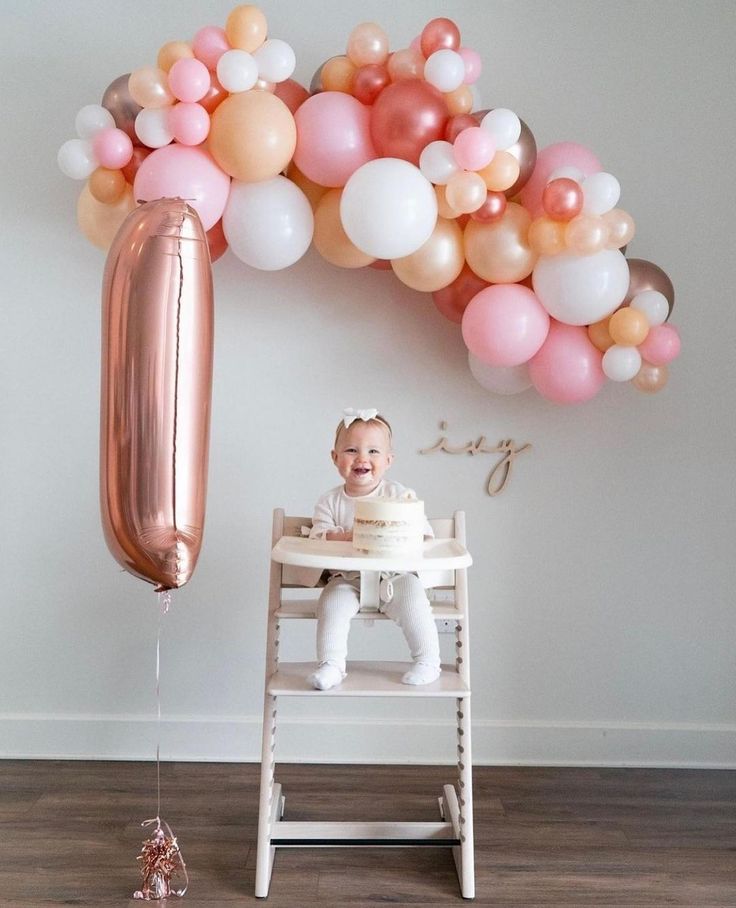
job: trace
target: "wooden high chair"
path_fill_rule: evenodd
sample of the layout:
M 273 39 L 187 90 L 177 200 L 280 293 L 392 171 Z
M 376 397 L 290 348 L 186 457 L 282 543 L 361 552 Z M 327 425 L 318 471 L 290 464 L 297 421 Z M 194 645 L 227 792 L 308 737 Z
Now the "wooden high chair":
M 450 519 L 430 520 L 436 539 L 425 542 L 424 555 L 387 560 L 353 553 L 351 544 L 302 539 L 302 528 L 312 525 L 309 518 L 285 516 L 283 509 L 274 510 L 267 638 L 259 816 L 255 894 L 259 898 L 268 896 L 276 848 L 328 846 L 442 846 L 451 847 L 463 898 L 474 898 L 474 865 L 469 660 L 468 655 L 468 604 L 466 567 L 472 562 L 465 548 L 465 512 L 458 511 Z M 425 697 L 450 699 L 456 703 L 458 787 L 446 783 L 439 799 L 439 822 L 297 822 L 284 820 L 285 796 L 275 778 L 275 742 L 278 696 L 314 696 L 328 704 L 333 697 Z M 377 608 L 379 570 L 412 570 L 433 571 L 432 586 L 448 598 L 436 602 L 430 597 L 435 618 L 455 622 L 455 665 L 443 665 L 440 679 L 425 686 L 403 685 L 400 679 L 410 664 L 393 662 L 348 662 L 348 675 L 340 686 L 323 692 L 314 689 L 305 681 L 315 662 L 280 663 L 278 653 L 281 621 L 315 618 L 320 588 L 308 599 L 293 597 L 297 584 L 294 567 L 361 570 L 361 609 L 354 620 L 388 620 Z

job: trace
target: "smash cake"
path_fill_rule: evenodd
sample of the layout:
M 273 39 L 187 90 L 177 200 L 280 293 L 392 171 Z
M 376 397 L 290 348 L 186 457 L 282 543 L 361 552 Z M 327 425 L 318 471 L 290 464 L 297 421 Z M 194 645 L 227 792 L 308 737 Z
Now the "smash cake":
M 386 556 L 422 552 L 425 521 L 424 502 L 413 497 L 405 496 L 400 498 L 379 497 L 356 501 L 353 531 L 353 548 L 363 553 Z

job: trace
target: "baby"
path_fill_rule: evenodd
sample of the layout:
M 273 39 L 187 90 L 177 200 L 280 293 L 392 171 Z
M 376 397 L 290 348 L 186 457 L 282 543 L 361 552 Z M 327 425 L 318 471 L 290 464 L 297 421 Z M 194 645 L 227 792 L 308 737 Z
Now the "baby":
M 393 461 L 392 434 L 389 423 L 374 410 L 345 410 L 346 415 L 337 428 L 331 457 L 344 483 L 322 495 L 316 503 L 310 537 L 346 541 L 351 541 L 356 500 L 375 497 L 398 497 L 410 491 L 399 483 L 383 478 Z M 318 610 L 317 645 L 318 668 L 307 678 L 315 689 L 326 690 L 339 685 L 346 676 L 347 641 L 352 617 L 359 611 L 360 573 L 356 571 L 332 573 L 320 597 Z M 391 576 L 393 594 L 388 602 L 381 601 L 380 610 L 399 625 L 409 646 L 414 665 L 402 678 L 402 683 L 418 685 L 430 683 L 438 678 L 441 670 L 438 634 L 429 602 L 422 584 L 416 574 L 402 573 Z M 425 536 L 433 537 L 431 526 L 425 521 Z

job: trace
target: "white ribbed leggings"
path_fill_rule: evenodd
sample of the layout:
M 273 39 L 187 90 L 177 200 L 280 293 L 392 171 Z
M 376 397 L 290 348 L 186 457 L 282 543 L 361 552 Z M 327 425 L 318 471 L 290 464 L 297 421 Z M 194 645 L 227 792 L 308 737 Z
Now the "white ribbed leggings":
M 438 635 L 431 608 L 424 588 L 416 575 L 407 573 L 392 576 L 393 596 L 390 602 L 380 604 L 380 610 L 400 626 L 408 645 L 413 660 L 440 668 L 440 656 Z M 317 632 L 317 657 L 319 662 L 332 662 L 344 672 L 347 655 L 347 646 L 351 620 L 359 610 L 360 578 L 350 579 L 341 576 L 335 576 L 329 580 L 322 592 L 319 600 Z

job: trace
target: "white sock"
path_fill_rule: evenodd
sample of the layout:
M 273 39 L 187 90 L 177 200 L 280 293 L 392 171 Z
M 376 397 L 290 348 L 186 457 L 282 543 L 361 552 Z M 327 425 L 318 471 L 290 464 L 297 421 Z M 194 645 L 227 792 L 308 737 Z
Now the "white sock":
M 412 668 L 403 675 L 401 683 L 413 685 L 421 685 L 430 683 L 438 679 L 441 673 L 441 668 L 434 665 L 419 661 L 413 664 Z
M 338 666 L 330 662 L 325 662 L 320 664 L 316 670 L 308 676 L 307 680 L 316 690 L 328 690 L 335 687 L 341 683 L 346 675 Z

